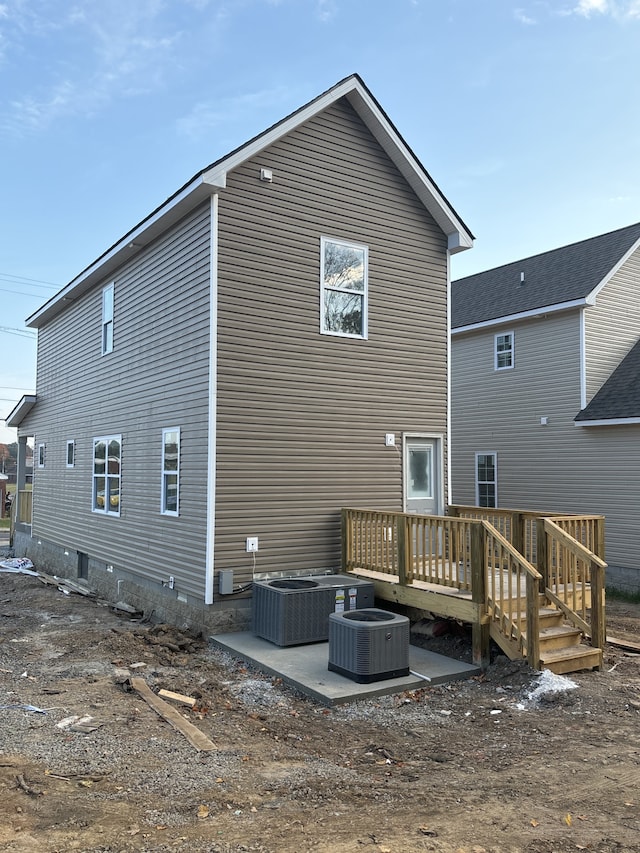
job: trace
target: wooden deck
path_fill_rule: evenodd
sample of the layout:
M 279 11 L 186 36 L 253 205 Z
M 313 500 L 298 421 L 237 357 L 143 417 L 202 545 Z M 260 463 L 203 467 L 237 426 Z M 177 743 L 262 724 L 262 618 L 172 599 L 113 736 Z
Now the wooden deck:
M 487 666 L 491 638 L 512 658 L 526 657 L 533 666 L 561 672 L 600 667 L 605 639 L 604 618 L 604 562 L 590 546 L 604 550 L 603 517 L 556 516 L 503 510 L 455 507 L 451 515 L 442 517 L 348 509 L 343 510 L 343 570 L 373 581 L 377 597 L 472 625 L 474 664 Z M 537 559 L 537 567 L 507 538 L 512 536 L 524 552 Z

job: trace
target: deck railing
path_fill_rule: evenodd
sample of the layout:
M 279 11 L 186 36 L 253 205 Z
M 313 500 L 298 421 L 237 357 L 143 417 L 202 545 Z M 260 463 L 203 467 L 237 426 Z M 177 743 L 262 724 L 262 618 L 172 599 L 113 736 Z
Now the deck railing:
M 455 506 L 449 516 L 434 516 L 343 508 L 343 571 L 373 571 L 401 585 L 409 586 L 417 582 L 452 588 L 462 593 L 470 593 L 472 601 L 480 605 L 485 624 L 493 624 L 512 643 L 516 644 L 534 667 L 539 661 L 539 610 L 541 593 L 562 611 L 597 648 L 604 648 L 604 572 L 606 564 L 595 550 L 604 550 L 603 518 L 599 516 L 549 516 L 542 513 Z
M 590 636 L 593 647 L 604 649 L 606 637 L 605 604 L 605 578 L 606 562 L 572 534 L 574 533 L 593 544 L 597 526 L 590 523 L 592 519 L 586 518 L 584 524 L 580 524 L 578 518 L 558 519 L 542 518 L 538 523 L 539 559 L 538 563 L 546 596 L 556 606 L 563 611 L 567 619 L 583 632 L 586 636 Z M 565 525 L 567 521 L 576 523 L 567 525 L 572 532 L 568 532 Z M 590 530 L 593 535 L 590 541 L 588 534 Z

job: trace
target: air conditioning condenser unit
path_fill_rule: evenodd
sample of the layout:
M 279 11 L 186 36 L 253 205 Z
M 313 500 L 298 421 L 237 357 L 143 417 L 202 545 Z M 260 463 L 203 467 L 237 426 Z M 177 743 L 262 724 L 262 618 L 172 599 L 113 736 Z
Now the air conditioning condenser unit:
M 405 676 L 410 672 L 409 663 L 410 620 L 404 616 L 375 608 L 340 612 L 329 616 L 329 658 L 328 669 L 343 675 L 359 683 L 367 683 Z
M 374 606 L 374 587 L 372 582 L 346 575 L 320 575 L 255 581 L 253 587 L 252 631 L 255 635 L 281 646 L 297 645 L 327 640 L 329 635 L 329 614 Z

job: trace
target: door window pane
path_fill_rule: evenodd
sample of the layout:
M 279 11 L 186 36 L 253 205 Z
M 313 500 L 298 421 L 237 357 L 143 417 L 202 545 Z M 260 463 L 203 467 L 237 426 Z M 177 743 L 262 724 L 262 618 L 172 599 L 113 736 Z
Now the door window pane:
M 409 467 L 409 475 L 407 495 L 408 499 L 429 499 L 433 497 L 433 486 L 432 453 L 431 448 L 410 448 L 408 457 Z

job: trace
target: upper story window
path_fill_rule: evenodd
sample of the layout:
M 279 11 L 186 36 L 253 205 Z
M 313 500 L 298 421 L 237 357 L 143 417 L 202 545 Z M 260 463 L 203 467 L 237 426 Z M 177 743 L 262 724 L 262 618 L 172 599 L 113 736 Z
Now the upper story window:
M 321 242 L 321 333 L 360 338 L 367 338 L 368 247 L 322 237 Z
M 488 453 L 476 453 L 476 505 L 480 507 L 497 507 L 497 454 L 493 452 Z
M 37 460 L 38 468 L 44 468 L 46 461 L 46 444 L 41 442 L 38 446 L 38 453 Z
M 495 335 L 494 357 L 495 359 L 494 364 L 495 370 L 502 370 L 514 367 L 514 332 L 507 332 Z
M 75 465 L 75 440 L 68 440 L 66 446 L 66 468 L 73 468 Z
M 103 289 L 102 294 L 102 355 L 112 352 L 113 348 L 113 330 L 114 308 L 114 285 L 113 283 Z
M 179 476 L 180 454 L 180 428 L 168 428 L 163 430 L 162 437 L 162 480 L 161 513 L 171 515 L 179 515 Z
M 93 442 L 93 500 L 92 507 L 93 511 L 117 515 L 120 514 L 121 441 L 120 435 L 95 438 Z

